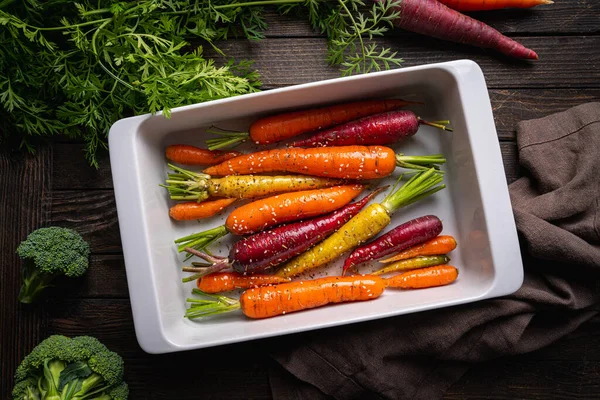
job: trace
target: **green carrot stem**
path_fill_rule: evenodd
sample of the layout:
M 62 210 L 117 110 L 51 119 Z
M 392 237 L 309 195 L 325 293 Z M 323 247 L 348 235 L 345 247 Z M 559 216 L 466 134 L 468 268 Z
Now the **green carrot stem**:
M 439 165 L 443 164 L 447 161 L 442 154 L 438 154 L 425 156 L 406 156 L 402 153 L 396 154 L 396 166 L 417 171 L 429 170 L 427 169 L 433 168 L 439 170 Z
M 435 164 L 443 164 L 447 161 L 443 154 L 437 154 L 422 156 L 407 156 L 402 153 L 398 153 L 396 157 L 397 162 L 408 162 L 414 164 L 424 165 Z
M 195 172 L 181 168 L 170 163 L 167 163 L 168 167 L 177 172 L 191 179 L 210 179 L 210 175 Z
M 177 239 L 174 241 L 178 246 L 178 252 L 183 252 L 185 249 L 187 247 L 198 250 L 205 250 L 208 246 L 221 238 L 225 236 L 229 233 L 226 227 L 224 225 L 204 231 L 196 233 Z
M 427 121 L 420 118 L 418 118 L 419 123 L 422 124 L 438 128 L 439 129 L 448 131 L 453 132 L 453 129 L 446 126 L 451 122 L 446 120 L 442 121 Z
M 208 294 L 194 287 L 192 294 L 210 298 L 209 299 L 211 300 L 190 298 L 185 300 L 190 303 L 190 307 L 186 310 L 185 317 L 189 319 L 196 319 L 229 312 L 234 311 L 240 308 L 240 304 L 238 300 L 217 294 Z
M 441 183 L 444 177 L 433 168 L 426 171 L 420 172 L 411 177 L 406 183 L 396 190 L 391 192 L 383 201 L 381 204 L 387 210 L 390 215 L 398 209 L 405 206 L 413 203 L 436 192 L 446 187 Z
M 202 277 L 203 276 L 199 273 L 195 273 L 197 274 L 194 274 L 184 278 L 182 278 L 182 283 L 185 283 L 197 280 L 197 279 Z
M 440 184 L 440 185 L 426 191 L 422 193 L 417 196 L 413 197 L 409 200 L 403 203 L 402 207 L 404 207 L 417 202 L 433 194 L 446 188 L 446 184 Z
M 187 298 L 186 301 L 190 303 L 199 304 L 203 305 L 206 304 L 210 304 L 214 303 L 214 300 L 204 300 L 191 298 Z
M 226 305 L 219 302 L 213 302 L 203 305 L 196 305 L 188 308 L 185 313 L 185 317 L 189 319 L 197 319 L 204 318 L 209 316 L 222 314 L 231 312 L 240 309 L 239 301 L 237 304 Z
M 169 173 L 168 177 L 165 181 L 165 184 L 158 185 L 167 189 L 172 200 L 194 200 L 201 202 L 209 198 L 210 196 L 208 192 L 208 181 L 211 177 L 206 174 L 198 173 L 181 168 L 169 163 L 168 166 L 173 170 L 177 172 L 176 174 Z
M 206 140 L 207 148 L 210 150 L 215 150 L 227 147 L 234 147 L 248 140 L 250 136 L 248 132 L 230 131 L 214 127 L 209 128 L 205 132 L 220 135 L 221 137 Z
M 225 296 L 217 294 L 211 294 L 204 292 L 197 288 L 193 288 L 195 289 L 192 289 L 192 294 L 200 295 L 212 298 L 224 304 L 236 304 L 238 301 L 232 298 Z

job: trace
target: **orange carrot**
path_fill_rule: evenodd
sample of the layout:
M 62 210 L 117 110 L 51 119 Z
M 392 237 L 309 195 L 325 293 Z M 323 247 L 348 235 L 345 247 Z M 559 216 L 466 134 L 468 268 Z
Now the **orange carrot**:
M 340 147 L 302 148 L 291 148 L 268 150 L 239 156 L 204 170 L 207 175 L 222 176 L 237 174 L 250 174 L 272 172 L 286 172 L 333 178 L 352 179 L 374 179 L 386 177 L 392 173 L 396 166 L 396 156 L 393 150 L 387 147 L 379 146 L 344 146 Z
M 258 200 L 244 205 L 233 211 L 226 220 L 226 224 L 204 231 L 195 233 L 175 240 L 179 253 L 189 248 L 201 251 L 211 244 L 230 233 L 241 235 L 248 235 L 272 226 L 328 213 L 343 207 L 348 203 L 364 189 L 363 185 L 354 184 L 354 185 L 335 186 L 329 188 L 288 193 Z
M 394 256 L 380 261 L 382 263 L 388 263 L 420 256 L 429 256 L 446 254 L 455 249 L 457 246 L 456 240 L 452 236 L 446 235 L 441 235 L 400 252 Z
M 329 188 L 287 193 L 270 197 L 246 204 L 231 212 L 226 221 L 225 225 L 229 232 L 239 235 L 243 235 L 256 232 L 271 226 L 304 218 L 308 218 L 331 212 L 342 207 L 363 191 L 364 185 L 350 185 L 336 186 Z
M 179 164 L 190 165 L 215 165 L 232 158 L 242 155 L 242 153 L 235 151 L 230 151 L 208 150 L 188 145 L 179 144 L 168 146 L 165 153 L 167 159 Z
M 298 281 L 276 285 L 249 289 L 240 296 L 241 311 L 249 318 L 267 318 L 302 310 L 314 308 L 333 303 L 370 300 L 378 297 L 383 293 L 385 286 L 384 279 L 371 275 L 356 275 L 345 277 L 328 277 L 311 280 Z
M 257 275 L 244 276 L 236 272 L 221 272 L 203 276 L 197 280 L 197 288 L 206 293 L 216 293 L 229 291 L 237 289 L 245 289 L 262 286 L 282 283 L 291 281 L 289 279 L 268 275 Z
M 258 120 L 251 124 L 248 132 L 235 132 L 223 133 L 223 137 L 206 141 L 210 150 L 241 143 L 249 138 L 256 144 L 266 144 L 275 143 L 304 133 L 311 132 L 347 122 L 367 116 L 395 110 L 410 104 L 423 104 L 396 99 L 388 99 L 386 100 L 375 100 L 361 101 L 299 111 L 284 113 L 266 117 Z M 213 130 L 212 133 L 220 133 Z
M 408 289 L 426 288 L 446 285 L 455 281 L 458 276 L 458 271 L 455 267 L 448 265 L 441 265 L 431 267 L 408 271 L 404 273 L 385 279 L 386 286 L 391 288 Z
M 549 4 L 553 4 L 553 1 L 549 0 L 438 0 L 442 3 L 455 10 L 465 12 L 474 11 L 493 10 L 507 8 L 531 8 L 540 5 Z
M 171 207 L 169 213 L 170 217 L 176 220 L 193 220 L 207 218 L 214 216 L 233 203 L 236 199 L 225 198 L 212 201 L 207 201 L 200 203 L 194 201 L 192 202 L 179 203 Z

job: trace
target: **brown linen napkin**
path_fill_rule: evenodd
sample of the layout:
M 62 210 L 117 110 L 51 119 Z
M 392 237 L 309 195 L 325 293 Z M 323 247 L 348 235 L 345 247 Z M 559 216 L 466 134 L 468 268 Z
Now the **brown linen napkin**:
M 600 311 L 600 103 L 588 103 L 548 117 L 518 123 L 517 132 L 520 163 L 526 175 L 509 186 L 517 226 L 522 243 L 525 278 L 523 286 L 513 295 L 466 305 L 277 338 L 271 342 L 273 362 L 270 372 L 273 399 L 428 399 L 438 399 L 474 363 L 501 356 L 525 353 L 541 348 L 568 334 Z

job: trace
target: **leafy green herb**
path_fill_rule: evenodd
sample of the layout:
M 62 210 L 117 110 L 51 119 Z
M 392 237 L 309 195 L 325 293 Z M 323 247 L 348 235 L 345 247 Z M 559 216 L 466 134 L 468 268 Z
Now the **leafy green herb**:
M 317 0 L 310 0 L 308 5 L 309 13 L 309 18 L 313 27 L 328 36 L 328 52 L 327 59 L 331 65 L 342 65 L 342 75 L 350 75 L 354 73 L 366 73 L 383 68 L 389 69 L 390 64 L 399 65 L 404 61 L 388 48 L 383 48 L 376 44 L 367 42 L 375 37 L 382 36 L 393 26 L 392 21 L 399 16 L 399 12 L 395 8 L 399 0 L 384 0 L 373 3 L 372 7 L 365 12 L 360 11 L 366 6 L 362 0 L 339 0 L 335 2 L 321 2 Z
M 162 111 L 168 118 L 170 108 L 257 91 L 260 83 L 249 61 L 231 62 L 216 67 L 213 60 L 204 58 L 202 47 L 191 47 L 187 38 L 203 39 L 209 43 L 228 36 L 232 25 L 219 26 L 218 21 L 229 20 L 245 24 L 251 30 L 256 30 L 257 18 L 250 9 L 228 13 L 209 7 L 200 8 L 194 1 L 153 0 L 128 2 L 103 1 L 105 8 L 96 7 L 95 2 L 86 1 L 73 5 L 70 1 L 54 0 L 39 2 L 35 0 L 19 1 L 4 0 L 0 5 L 0 87 L 0 128 L 4 137 L 18 133 L 22 136 L 21 146 L 33 151 L 32 138 L 60 134 L 86 140 L 86 157 L 92 165 L 97 166 L 96 155 L 97 148 L 106 148 L 105 138 L 112 123 L 125 116 Z
M 280 12 L 306 16 L 314 28 L 328 37 L 328 60 L 331 65 L 339 65 L 343 74 L 364 73 L 398 64 L 402 61 L 396 54 L 371 42 L 374 37 L 383 35 L 391 26 L 391 20 L 398 15 L 394 10 L 394 0 L 384 0 L 367 9 L 362 0 L 272 0 L 250 1 L 204 0 L 146 0 L 126 1 L 104 0 L 82 0 L 76 3 L 66 0 L 0 0 L 0 141 L 18 139 L 20 147 L 34 152 L 37 137 L 61 135 L 86 141 L 86 159 L 97 168 L 96 150 L 107 147 L 105 138 L 112 123 L 125 116 L 162 111 L 167 118 L 174 107 L 258 91 L 260 83 L 258 74 L 247 60 L 229 61 L 220 66 L 204 56 L 202 42 L 226 57 L 216 44 L 220 41 L 239 36 L 252 40 L 261 40 L 267 27 L 263 13 L 263 6 L 277 6 Z

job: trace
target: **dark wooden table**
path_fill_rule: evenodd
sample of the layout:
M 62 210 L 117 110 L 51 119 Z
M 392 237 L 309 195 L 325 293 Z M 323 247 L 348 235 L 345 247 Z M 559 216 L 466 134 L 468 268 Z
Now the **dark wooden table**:
M 50 334 L 93 335 L 124 357 L 126 364 L 126 378 L 131 388 L 131 399 L 248 399 L 271 398 L 267 372 L 271 363 L 264 350 L 270 345 L 268 340 L 172 355 L 147 355 L 139 347 L 135 338 L 129 301 L 108 157 L 102 156 L 100 170 L 86 166 L 80 142 L 58 141 L 40 148 L 35 157 L 0 152 L 0 398 L 8 399 L 16 366 L 35 345 Z M 517 121 L 539 117 L 600 98 L 600 0 L 557 0 L 553 6 L 523 11 L 505 11 L 476 15 L 481 19 L 538 52 L 541 61 L 533 63 L 520 63 L 480 50 L 398 32 L 382 40 L 405 57 L 405 66 L 468 58 L 481 64 L 489 87 L 508 183 L 519 177 L 514 127 Z M 600 320 L 596 319 L 580 328 L 576 333 L 542 350 L 522 356 L 491 361 L 471 370 L 446 393 L 447 399 L 588 399 L 600 397 Z M 34 306 L 22 306 L 16 299 L 20 284 L 20 263 L 15 253 L 16 246 L 32 229 L 53 224 L 75 228 L 90 242 L 93 253 L 91 267 L 86 277 L 71 285 L 58 287 L 46 301 Z M 255 59 L 266 89 L 337 77 L 339 73 L 324 63 L 325 40 L 312 32 L 305 22 L 273 15 L 269 17 L 270 27 L 266 40 L 255 43 L 232 40 L 222 46 L 230 56 Z

